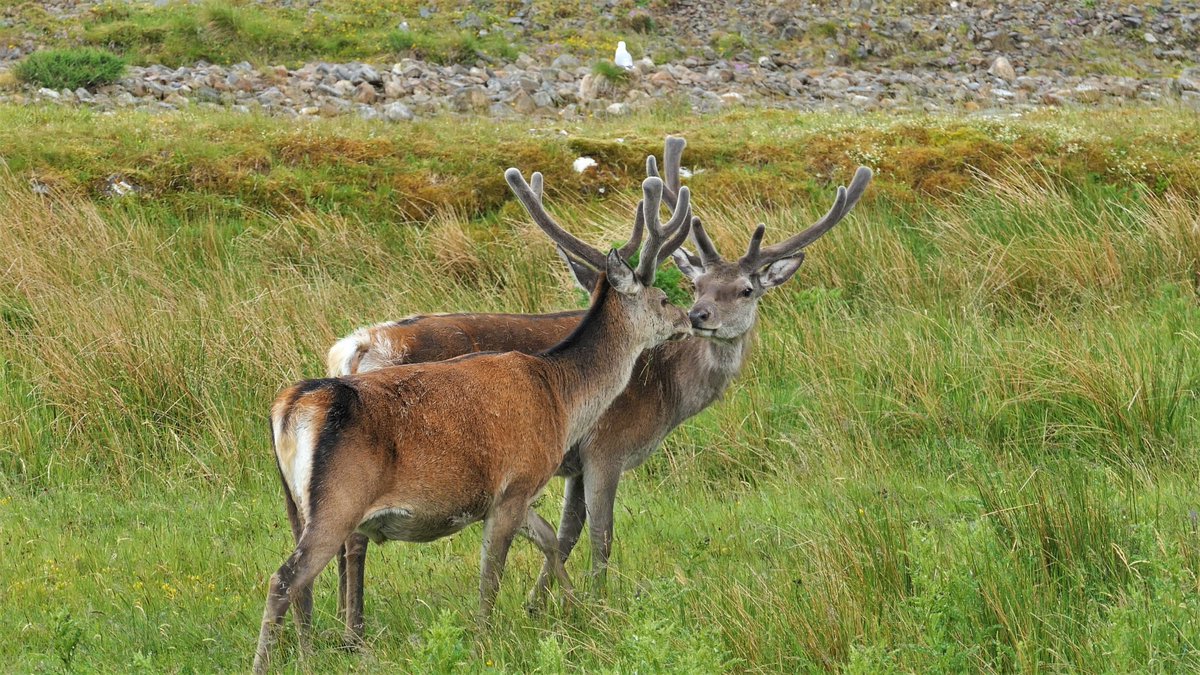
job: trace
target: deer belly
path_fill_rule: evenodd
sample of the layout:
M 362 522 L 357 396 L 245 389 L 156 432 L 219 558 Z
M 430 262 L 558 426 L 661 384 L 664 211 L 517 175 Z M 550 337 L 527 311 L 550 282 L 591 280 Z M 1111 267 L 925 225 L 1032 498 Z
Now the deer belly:
M 656 449 L 661 441 L 660 440 L 632 450 L 625 457 L 622 466 L 622 471 L 628 471 L 638 467 L 645 462 Z
M 410 509 L 398 507 L 392 507 L 375 511 L 367 515 L 356 529 L 377 544 L 387 541 L 428 542 L 453 534 L 484 517 L 487 509 L 466 511 L 451 515 L 434 515 L 415 513 Z

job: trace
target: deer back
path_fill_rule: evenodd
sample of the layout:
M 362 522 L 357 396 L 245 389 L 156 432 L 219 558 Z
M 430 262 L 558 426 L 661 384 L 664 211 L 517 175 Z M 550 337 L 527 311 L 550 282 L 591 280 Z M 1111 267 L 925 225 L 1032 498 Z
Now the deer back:
M 538 315 L 471 313 L 416 315 L 401 320 L 360 328 L 338 342 L 330 349 L 327 359 L 327 373 L 331 376 L 348 375 L 401 364 L 440 361 L 471 353 L 494 351 L 516 351 L 528 354 L 535 354 L 549 349 L 571 333 L 585 314 L 583 310 Z

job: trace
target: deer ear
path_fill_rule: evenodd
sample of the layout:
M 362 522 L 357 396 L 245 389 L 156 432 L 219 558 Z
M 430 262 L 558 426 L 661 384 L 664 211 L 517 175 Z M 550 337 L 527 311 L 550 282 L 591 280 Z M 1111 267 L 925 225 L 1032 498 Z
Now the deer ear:
M 779 260 L 768 265 L 759 272 L 759 282 L 764 289 L 772 288 L 785 282 L 792 277 L 804 261 L 805 254 L 801 251 L 794 256 Z
M 635 272 L 621 256 L 615 248 L 608 253 L 606 264 L 607 278 L 614 289 L 623 294 L 628 295 L 634 294 L 640 290 L 642 286 L 637 280 Z
M 595 288 L 599 276 L 597 271 L 585 263 L 572 257 L 560 246 L 556 246 L 556 250 L 559 256 L 567 266 L 578 286 L 586 292 L 590 294 Z
M 683 248 L 681 247 L 676 249 L 672 253 L 672 257 L 678 269 L 693 282 L 704 273 L 703 267 L 699 259 Z

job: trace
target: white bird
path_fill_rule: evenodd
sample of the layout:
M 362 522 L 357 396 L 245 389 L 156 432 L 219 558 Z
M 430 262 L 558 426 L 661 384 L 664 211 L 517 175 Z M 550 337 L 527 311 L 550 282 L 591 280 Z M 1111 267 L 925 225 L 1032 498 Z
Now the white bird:
M 625 41 L 619 41 L 617 47 L 614 57 L 614 61 L 616 65 L 628 70 L 633 68 L 633 60 L 631 55 L 627 50 Z

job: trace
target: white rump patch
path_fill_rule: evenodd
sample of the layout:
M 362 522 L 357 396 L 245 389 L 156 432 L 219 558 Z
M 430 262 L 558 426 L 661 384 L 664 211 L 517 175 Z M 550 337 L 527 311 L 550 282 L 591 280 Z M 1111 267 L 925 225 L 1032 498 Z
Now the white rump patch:
M 275 450 L 281 472 L 302 519 L 306 522 L 310 520 L 308 497 L 311 479 L 316 438 L 314 428 L 306 411 L 296 411 L 293 416 L 290 429 L 283 429 L 281 414 L 272 414 L 273 430 L 275 434 Z
M 407 355 L 407 349 L 405 344 L 396 345 L 391 338 L 390 331 L 395 329 L 394 322 L 384 322 L 371 326 L 361 327 L 335 343 L 330 349 L 327 356 L 327 374 L 332 377 L 340 377 L 373 370 L 403 363 Z
M 310 494 L 316 439 L 316 431 L 310 421 L 303 413 L 298 413 L 294 429 L 296 448 L 293 471 L 295 476 L 294 481 L 296 488 L 293 495 L 300 513 L 304 514 L 306 523 L 311 521 L 311 513 L 308 498 Z
M 349 375 L 354 373 L 359 350 L 364 334 L 365 329 L 360 328 L 350 335 L 337 341 L 330 349 L 327 356 L 327 374 L 331 377 L 337 377 Z

